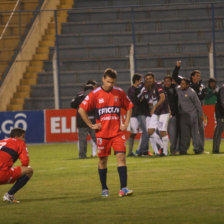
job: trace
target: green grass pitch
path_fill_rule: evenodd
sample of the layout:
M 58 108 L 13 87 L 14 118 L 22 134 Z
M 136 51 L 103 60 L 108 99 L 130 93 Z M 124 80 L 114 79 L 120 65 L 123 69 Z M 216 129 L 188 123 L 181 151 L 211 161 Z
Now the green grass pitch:
M 108 185 L 111 195 L 107 198 L 101 198 L 101 188 L 98 175 L 97 167 L 98 159 L 94 158 L 79 160 L 76 143 L 60 143 L 58 144 L 28 145 L 31 161 L 31 165 L 34 170 L 34 175 L 30 182 L 20 191 L 16 194 L 16 198 L 22 202 L 19 204 L 9 204 L 0 200 L 0 224 L 68 224 L 72 223 L 77 224 L 103 224 L 107 223 L 114 224 L 139 224 L 143 223 L 152 224 L 196 224 L 224 224 L 224 146 L 222 142 L 220 154 L 213 154 L 193 155 L 192 149 L 189 151 L 190 155 L 182 156 L 173 156 L 158 158 L 154 157 L 134 158 L 127 158 L 128 172 L 128 184 L 129 188 L 135 190 L 132 196 L 121 198 L 118 197 L 119 185 L 119 179 L 116 166 L 116 160 L 114 156 L 109 156 L 108 171 Z M 9 189 L 10 185 L 0 185 L 0 192 L 1 197 Z M 212 140 L 206 140 L 206 150 L 211 152 L 212 144 Z M 90 156 L 90 147 L 87 152 Z

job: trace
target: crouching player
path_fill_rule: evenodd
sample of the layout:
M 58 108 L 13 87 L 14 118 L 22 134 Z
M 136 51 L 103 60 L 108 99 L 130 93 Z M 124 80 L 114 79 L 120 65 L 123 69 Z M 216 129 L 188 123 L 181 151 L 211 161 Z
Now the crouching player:
M 102 186 L 102 196 L 105 197 L 109 196 L 109 193 L 106 181 L 107 177 L 107 165 L 108 157 L 111 153 L 111 148 L 112 146 L 115 154 L 116 154 L 117 162 L 117 169 L 119 174 L 121 187 L 119 194 L 120 197 L 131 195 L 134 191 L 127 189 L 127 174 L 126 159 L 125 155 L 126 151 L 124 130 L 127 128 L 131 115 L 133 105 L 123 90 L 119 88 L 114 86 L 117 76 L 117 72 L 114 70 L 109 68 L 104 71 L 104 74 L 102 79 L 103 85 L 94 90 L 84 99 L 80 105 L 79 112 L 86 124 L 92 129 L 96 130 L 96 134 L 99 160 L 98 169 L 100 179 Z M 91 111 L 89 110 L 95 109 L 96 113 L 96 124 L 92 124 L 88 117 L 86 112 Z M 126 119 L 123 125 L 120 122 L 120 116 L 121 108 L 126 109 Z
M 1 140 L 0 143 L 0 185 L 4 184 L 8 184 L 16 182 L 12 187 L 3 197 L 3 201 L 7 201 L 11 203 L 21 203 L 18 201 L 14 198 L 15 193 L 19 190 L 28 182 L 31 177 L 33 173 L 33 169 L 29 165 L 29 157 L 27 149 L 25 142 L 25 130 L 18 128 L 14 128 L 10 134 L 10 138 Z M 19 158 L 23 166 L 12 167 L 15 162 Z

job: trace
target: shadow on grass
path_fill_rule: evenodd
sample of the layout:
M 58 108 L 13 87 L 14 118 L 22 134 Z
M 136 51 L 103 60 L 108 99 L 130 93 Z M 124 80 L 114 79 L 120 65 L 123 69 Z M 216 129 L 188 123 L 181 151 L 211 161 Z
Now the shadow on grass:
M 205 188 L 203 187 L 201 188 L 190 188 L 180 189 L 164 190 L 159 190 L 146 192 L 140 193 L 139 191 L 139 195 L 148 195 L 152 194 L 150 195 L 165 193 L 170 193 L 185 192 L 198 192 L 208 190 L 214 190 L 219 189 L 220 191 L 220 187 L 209 187 Z M 136 193 L 137 195 L 137 192 Z

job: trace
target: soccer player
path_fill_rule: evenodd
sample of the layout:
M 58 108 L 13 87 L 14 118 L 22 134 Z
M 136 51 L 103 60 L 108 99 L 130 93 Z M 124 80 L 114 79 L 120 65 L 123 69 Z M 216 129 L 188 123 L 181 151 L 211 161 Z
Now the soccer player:
M 136 156 L 133 152 L 134 139 L 138 132 L 142 131 L 141 139 L 140 139 L 138 148 L 136 151 L 138 155 L 141 155 L 148 154 L 148 144 L 149 138 L 146 126 L 146 117 L 148 116 L 149 112 L 148 105 L 147 101 L 142 101 L 141 103 L 139 99 L 137 96 L 139 93 L 140 89 L 139 87 L 142 82 L 142 75 L 135 73 L 132 79 L 133 84 L 128 90 L 128 96 L 134 105 L 133 109 L 132 110 L 132 115 L 130 121 L 130 125 L 131 133 L 129 139 L 129 152 L 128 156 Z
M 33 169 L 29 165 L 29 157 L 27 149 L 25 142 L 25 130 L 18 128 L 14 128 L 10 134 L 10 138 L 1 140 L 0 143 L 0 185 L 12 183 L 17 182 L 13 186 L 3 197 L 3 201 L 7 201 L 11 203 L 19 203 L 21 202 L 15 199 L 14 194 L 24 186 L 31 178 L 33 173 Z M 14 162 L 19 158 L 22 164 L 23 165 L 16 167 L 12 167 Z
M 151 139 L 158 143 L 163 149 L 163 155 L 167 156 L 168 154 L 168 143 L 169 141 L 167 133 L 167 129 L 170 112 L 168 102 L 165 96 L 164 90 L 161 84 L 155 81 L 155 78 L 153 73 L 149 72 L 144 76 L 145 82 L 145 91 L 143 88 L 142 92 L 142 96 L 141 97 L 147 98 L 151 109 L 150 111 L 151 117 L 148 117 L 147 124 L 148 129 L 148 133 L 151 141 Z M 159 131 L 160 135 L 162 138 L 162 142 L 159 143 L 158 140 L 158 136 L 156 133 L 157 128 Z
M 92 91 L 81 103 L 79 108 L 79 112 L 82 118 L 90 128 L 96 130 L 96 135 L 97 141 L 99 162 L 98 166 L 98 170 L 101 183 L 102 187 L 102 196 L 105 197 L 109 196 L 109 192 L 106 181 L 107 177 L 107 165 L 108 157 L 111 153 L 111 147 L 113 147 L 114 152 L 116 156 L 121 188 L 119 192 L 120 197 L 131 195 L 134 191 L 127 189 L 127 170 L 125 153 L 126 151 L 124 130 L 127 128 L 131 116 L 133 104 L 129 99 L 123 90 L 115 86 L 114 86 L 117 76 L 117 72 L 111 68 L 107 68 L 104 72 L 102 79 L 102 86 Z M 92 124 L 88 117 L 87 112 L 95 108 L 96 114 L 96 124 Z M 120 116 L 121 108 L 126 109 L 126 117 L 125 121 L 121 125 Z
M 176 85 L 171 82 L 173 81 L 171 76 L 168 75 L 164 77 L 164 85 L 163 83 L 165 93 L 168 101 L 171 114 L 168 125 L 168 132 L 170 143 L 170 149 L 171 155 L 175 155 L 178 150 L 179 150 L 177 147 L 179 133 L 178 124 L 179 120 L 178 111 L 178 96 L 176 90 Z

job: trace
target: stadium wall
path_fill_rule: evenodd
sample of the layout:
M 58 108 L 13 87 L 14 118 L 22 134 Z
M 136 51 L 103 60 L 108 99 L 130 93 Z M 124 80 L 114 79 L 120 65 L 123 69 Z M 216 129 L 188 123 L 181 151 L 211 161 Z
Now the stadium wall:
M 26 130 L 26 143 L 39 143 L 62 142 L 69 142 L 78 140 L 76 123 L 76 117 L 77 111 L 74 109 L 60 109 L 58 110 L 50 110 L 28 111 L 4 112 L 0 112 L 0 139 L 9 137 L 10 132 L 12 128 L 18 127 L 22 128 Z M 209 105 L 207 106 L 203 106 L 203 109 L 205 117 L 204 121 L 205 129 L 205 138 L 212 138 L 213 136 L 215 125 L 215 109 L 214 105 Z M 124 121 L 124 111 L 123 110 L 121 116 Z M 129 135 L 129 131 L 126 132 L 127 138 Z

